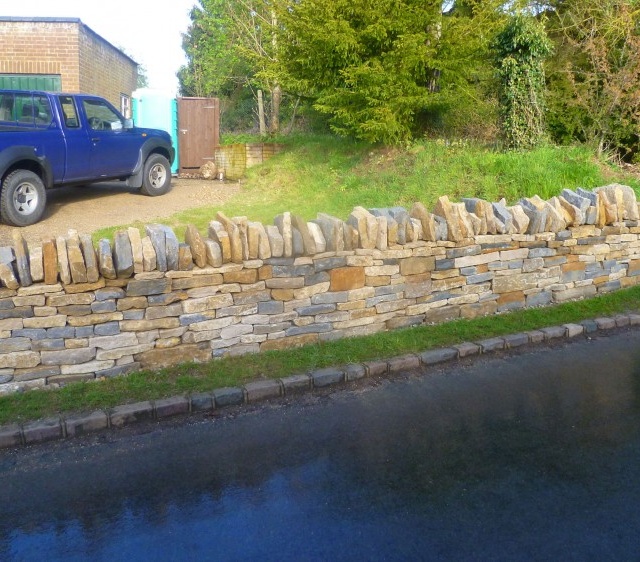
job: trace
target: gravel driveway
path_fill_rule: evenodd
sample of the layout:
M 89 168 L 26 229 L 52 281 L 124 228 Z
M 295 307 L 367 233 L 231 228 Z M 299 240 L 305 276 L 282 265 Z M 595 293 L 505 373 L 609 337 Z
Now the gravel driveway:
M 44 237 L 65 235 L 70 228 L 88 234 L 100 228 L 130 224 L 137 220 L 147 223 L 157 222 L 179 211 L 203 206 L 220 205 L 238 194 L 241 189 L 239 184 L 210 180 L 173 178 L 173 188 L 169 193 L 158 197 L 149 197 L 132 188 L 127 187 L 123 182 L 111 182 L 78 187 L 67 187 L 48 191 L 48 200 L 43 219 L 38 223 L 20 229 L 24 238 L 29 242 L 38 242 Z M 12 227 L 0 223 L 0 246 L 12 245 Z

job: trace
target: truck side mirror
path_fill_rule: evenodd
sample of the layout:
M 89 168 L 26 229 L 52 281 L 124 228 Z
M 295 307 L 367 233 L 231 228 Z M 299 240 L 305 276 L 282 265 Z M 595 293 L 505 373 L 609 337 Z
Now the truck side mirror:
M 124 128 L 125 130 L 134 128 L 134 124 L 132 119 L 128 118 L 124 120 Z

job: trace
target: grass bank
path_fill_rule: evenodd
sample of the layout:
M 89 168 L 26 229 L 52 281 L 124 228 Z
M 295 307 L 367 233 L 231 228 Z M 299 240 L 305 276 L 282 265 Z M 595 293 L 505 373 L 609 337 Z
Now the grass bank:
M 249 381 L 264 378 L 276 378 L 320 368 L 383 358 L 497 336 L 579 321 L 586 319 L 640 310 L 640 286 L 589 299 L 538 309 L 531 309 L 469 320 L 459 320 L 438 325 L 428 325 L 307 346 L 295 349 L 219 359 L 205 364 L 190 363 L 155 372 L 141 372 L 102 381 L 71 384 L 63 388 L 49 391 L 36 390 L 14 395 L 0 397 L 0 425 L 52 416 L 56 414 L 107 408 L 126 403 L 197 392 L 203 392 L 223 387 L 240 385 Z
M 586 147 L 545 147 L 526 152 L 500 152 L 480 145 L 439 141 L 422 141 L 403 148 L 384 148 L 330 136 L 304 136 L 283 139 L 287 150 L 260 166 L 248 170 L 241 193 L 222 206 L 193 209 L 172 215 L 165 221 L 181 237 L 187 224 L 194 224 L 205 234 L 209 223 L 219 210 L 230 216 L 246 216 L 251 220 L 272 224 L 274 216 L 286 211 L 298 214 L 309 220 L 315 218 L 318 212 L 326 212 L 345 219 L 354 207 L 410 206 L 418 200 L 431 209 L 440 195 L 448 195 L 453 201 L 465 197 L 478 197 L 495 202 L 504 197 L 511 205 L 523 196 L 539 195 L 545 199 L 559 194 L 563 188 L 591 188 L 614 182 L 629 184 L 640 193 L 640 184 L 636 178 L 616 168 L 598 163 Z M 114 237 L 115 227 L 95 232 L 94 239 Z M 225 189 L 216 182 L 212 182 L 212 189 Z

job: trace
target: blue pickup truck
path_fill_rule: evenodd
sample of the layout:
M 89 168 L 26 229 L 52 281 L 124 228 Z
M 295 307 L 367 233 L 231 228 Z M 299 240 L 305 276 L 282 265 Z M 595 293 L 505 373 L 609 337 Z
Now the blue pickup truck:
M 171 189 L 171 166 L 175 153 L 169 134 L 162 130 L 135 128 L 131 119 L 126 119 L 106 100 L 92 95 L 26 91 L 0 90 L 0 219 L 3 223 L 15 226 L 27 226 L 40 220 L 45 209 L 47 190 L 55 187 L 86 184 L 103 181 L 120 180 L 150 196 L 162 195 Z

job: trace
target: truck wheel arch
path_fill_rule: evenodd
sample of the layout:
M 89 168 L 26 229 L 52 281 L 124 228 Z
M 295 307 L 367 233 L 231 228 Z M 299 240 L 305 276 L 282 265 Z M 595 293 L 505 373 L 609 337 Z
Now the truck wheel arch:
M 0 152 L 0 181 L 3 181 L 11 173 L 16 170 L 26 170 L 34 173 L 39 176 L 46 188 L 51 188 L 53 185 L 53 175 L 50 163 L 46 158 L 41 158 L 34 154 L 34 149 L 30 146 L 12 146 Z
M 149 139 L 140 149 L 139 157 L 133 172 L 126 181 L 127 186 L 135 188 L 141 188 L 143 185 L 143 177 L 145 165 L 149 157 L 153 154 L 159 154 L 165 157 L 171 165 L 174 155 L 172 149 L 156 139 Z

